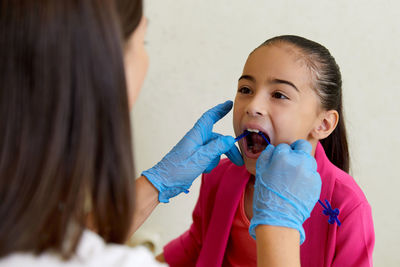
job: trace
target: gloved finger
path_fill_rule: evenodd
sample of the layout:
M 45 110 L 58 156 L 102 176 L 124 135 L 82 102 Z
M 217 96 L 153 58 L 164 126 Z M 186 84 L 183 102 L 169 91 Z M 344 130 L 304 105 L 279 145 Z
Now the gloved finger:
M 291 144 L 291 148 L 294 150 L 298 150 L 306 152 L 308 154 L 310 154 L 312 150 L 312 145 L 307 141 L 303 139 L 300 139 Z
M 290 152 L 291 150 L 292 152 L 292 148 L 289 145 L 285 143 L 280 143 L 282 144 L 278 144 L 275 148 L 274 153 L 273 151 L 273 155 L 276 155 L 285 153 L 285 154 Z
M 275 148 L 274 145 L 270 144 L 264 149 L 258 158 L 256 162 L 256 169 L 260 167 L 261 165 L 265 165 L 265 164 L 269 163 L 272 156 Z
M 233 102 L 229 100 L 216 106 L 210 109 L 202 115 L 201 120 L 203 120 L 209 124 L 214 124 L 222 118 L 232 109 L 233 103 Z
M 238 166 L 240 166 L 244 165 L 244 161 L 242 156 L 236 145 L 233 145 L 231 149 L 227 152 L 225 154 L 231 161 L 233 163 Z M 212 139 L 214 139 L 223 135 L 216 133 L 213 132 L 212 135 Z
M 240 152 L 236 146 L 237 145 L 233 145 L 231 149 L 227 152 L 225 154 L 231 161 L 233 163 L 238 166 L 240 166 L 244 165 L 244 161 L 242 156 Z
M 211 132 L 214 124 L 222 118 L 232 109 L 233 103 L 233 102 L 229 100 L 216 106 L 210 109 L 204 113 L 196 123 L 194 128 L 199 129 L 202 134 L 202 135 L 207 135 L 207 133 Z M 203 136 L 203 142 L 211 136 L 209 136 L 205 137 Z
M 235 139 L 231 136 L 221 136 L 212 140 L 206 144 L 202 146 L 195 152 L 193 156 L 197 157 L 198 156 L 202 158 L 202 160 L 208 160 L 212 161 L 216 158 L 221 156 L 223 154 L 230 150 L 235 143 Z M 208 163 L 207 166 L 209 165 Z
M 204 173 L 208 173 L 218 165 L 220 160 L 220 157 L 215 158 L 211 163 L 210 163 L 204 172 Z

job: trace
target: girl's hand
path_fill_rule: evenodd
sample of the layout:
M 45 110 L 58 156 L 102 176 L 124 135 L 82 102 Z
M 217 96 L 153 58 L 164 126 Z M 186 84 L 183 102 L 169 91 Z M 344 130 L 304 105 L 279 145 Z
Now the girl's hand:
M 159 202 L 169 203 L 169 199 L 183 192 L 187 193 L 195 178 L 204 172 L 209 172 L 218 165 L 221 156 L 224 152 L 231 161 L 237 165 L 243 165 L 244 163 L 240 153 L 235 145 L 235 139 L 231 136 L 225 136 L 212 132 L 213 125 L 227 114 L 232 108 L 232 101 L 226 101 L 225 103 L 218 105 L 204 113 L 194 126 L 180 141 L 160 162 L 150 169 L 143 172 L 142 175 L 146 177 L 159 191 Z
M 249 231 L 251 235 L 255 238 L 255 228 L 259 225 L 265 225 L 282 226 L 297 229 L 300 233 L 300 243 L 304 243 L 305 235 L 302 225 L 305 220 L 309 217 L 312 210 L 319 198 L 321 189 L 321 180 L 317 170 L 317 165 L 315 159 L 310 154 L 312 148 L 310 143 L 304 140 L 298 140 L 290 146 L 286 144 L 280 144 L 275 147 L 271 144 L 262 152 L 257 161 L 256 166 L 256 174 L 255 189 L 253 199 L 253 216 Z

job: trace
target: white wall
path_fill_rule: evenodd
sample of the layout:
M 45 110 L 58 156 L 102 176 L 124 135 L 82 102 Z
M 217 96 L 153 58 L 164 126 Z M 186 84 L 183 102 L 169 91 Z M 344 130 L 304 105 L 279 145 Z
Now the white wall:
M 376 266 L 400 266 L 400 199 L 399 195 L 400 141 L 399 134 L 400 68 L 400 5 L 398 1 L 374 1 L 326 0 L 317 1 L 205 0 L 199 1 L 177 0 L 146 1 L 146 15 L 150 21 L 147 35 L 150 69 L 141 95 L 133 110 L 134 145 L 137 171 L 147 169 L 160 160 L 194 123 L 205 110 L 225 100 L 234 98 L 238 78 L 248 54 L 251 50 L 270 37 L 283 34 L 296 34 L 320 42 L 328 48 L 337 60 L 343 74 L 345 108 L 352 160 L 352 174 L 364 191 L 373 209 L 376 237 L 374 260 Z M 181 195 L 167 205 L 163 204 L 159 206 L 137 234 L 138 237 L 149 233 L 158 246 L 157 251 L 161 250 L 161 246 L 187 229 L 191 221 L 191 212 L 198 196 L 199 181 L 195 181 L 189 195 Z M 218 132 L 233 135 L 230 115 L 215 126 Z

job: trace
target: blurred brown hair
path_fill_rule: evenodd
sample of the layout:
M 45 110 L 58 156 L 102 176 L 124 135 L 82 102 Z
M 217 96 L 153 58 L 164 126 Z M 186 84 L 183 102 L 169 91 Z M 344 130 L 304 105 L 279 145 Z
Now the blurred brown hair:
M 139 24 L 143 14 L 143 5 L 142 1 L 122 0 L 116 0 L 116 6 L 120 21 L 122 28 L 122 32 L 124 40 L 128 39 Z
M 134 30 L 142 15 L 141 1 L 128 1 L 136 4 L 131 10 L 123 9 L 126 13 L 116 12 L 115 2 L 99 0 L 71 0 L 65 1 L 43 0 L 1 0 L 0 5 L 0 217 L 0 258 L 13 252 L 24 251 L 39 253 L 52 248 L 68 259 L 74 252 L 86 225 L 88 212 L 92 214 L 97 232 L 108 242 L 121 243 L 126 240 L 132 221 L 134 202 L 134 177 L 128 104 L 122 53 L 122 37 Z M 123 7 L 122 3 L 127 1 L 117 1 L 119 7 Z

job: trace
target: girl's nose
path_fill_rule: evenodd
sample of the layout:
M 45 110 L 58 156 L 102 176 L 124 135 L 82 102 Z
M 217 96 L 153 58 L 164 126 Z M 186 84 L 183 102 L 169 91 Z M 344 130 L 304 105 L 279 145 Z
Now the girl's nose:
M 262 116 L 266 116 L 267 112 L 267 100 L 266 98 L 260 95 L 255 95 L 251 101 L 248 104 L 246 108 L 246 114 L 249 116 L 255 117 Z

